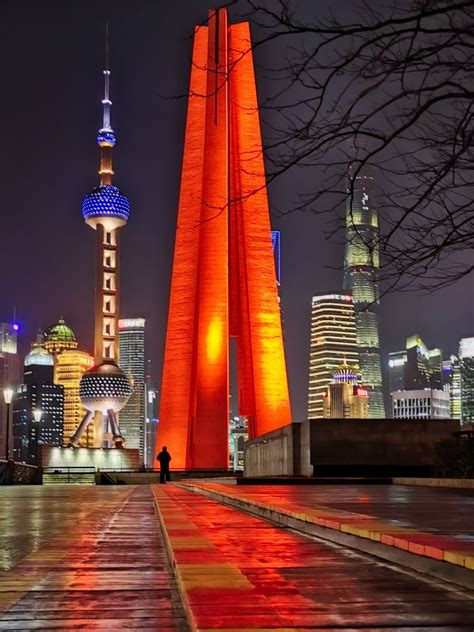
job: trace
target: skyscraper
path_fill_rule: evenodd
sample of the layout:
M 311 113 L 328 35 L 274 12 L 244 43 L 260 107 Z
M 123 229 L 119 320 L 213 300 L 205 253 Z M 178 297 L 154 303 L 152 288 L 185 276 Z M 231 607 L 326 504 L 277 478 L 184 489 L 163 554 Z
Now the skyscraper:
M 450 408 L 451 418 L 455 419 L 462 420 L 461 405 L 461 377 L 460 362 L 458 356 L 454 355 L 450 355 L 450 361 L 451 367 L 449 383 L 450 403 Z
M 428 388 L 438 389 L 442 389 L 443 385 L 443 379 L 442 372 L 443 368 L 442 357 L 442 352 L 440 348 L 429 349 L 425 344 L 419 335 L 414 335 L 407 338 L 405 350 L 397 352 L 390 352 L 388 361 L 389 375 L 390 393 L 399 390 L 412 390 Z
M 42 346 L 40 337 L 32 346 L 30 353 L 26 357 L 24 363 L 24 383 L 19 386 L 13 401 L 13 458 L 17 461 L 35 464 L 37 460 L 37 451 L 39 443 L 60 447 L 63 439 L 64 391 L 62 386 L 53 383 L 54 373 L 54 357 Z M 34 418 L 34 411 L 40 411 L 40 416 L 37 422 Z
M 20 382 L 19 358 L 17 351 L 17 344 L 18 324 L 0 323 L 0 454 L 0 458 L 4 457 L 6 446 L 7 410 L 3 397 L 3 390 L 8 387 L 15 388 Z
M 158 392 L 151 371 L 151 361 L 147 360 L 147 370 L 145 380 L 145 410 L 146 414 L 145 427 L 145 441 L 144 460 L 146 468 L 152 468 L 156 465 L 155 460 L 155 448 L 159 423 L 158 422 Z
M 103 123 L 96 140 L 100 148 L 100 183 L 83 199 L 82 212 L 85 222 L 96 231 L 96 267 L 94 352 L 95 366 L 83 375 L 80 385 L 80 396 L 87 412 L 70 440 L 70 446 L 79 447 L 82 436 L 94 418 L 94 435 L 95 447 L 104 447 L 104 440 L 109 445 L 109 433 L 116 447 L 122 447 L 124 442 L 115 415 L 125 404 L 130 393 L 130 386 L 124 374 L 117 365 L 118 357 L 118 330 L 120 287 L 119 265 L 120 243 L 120 229 L 127 224 L 131 210 L 129 201 L 112 182 L 113 171 L 112 162 L 112 154 L 116 141 L 110 118 L 111 106 L 109 95 L 109 84 L 108 54 L 104 73 Z
M 68 439 L 77 427 L 86 412 L 80 400 L 79 393 L 80 380 L 85 372 L 94 366 L 94 358 L 84 351 L 78 349 L 79 344 L 73 331 L 61 317 L 58 322 L 47 329 L 43 334 L 43 346 L 54 358 L 54 383 L 61 385 L 64 389 L 64 408 L 63 439 L 64 445 L 67 445 Z M 94 428 L 91 424 L 87 429 L 87 433 L 82 439 L 82 445 L 89 446 L 94 446 Z
M 474 422 L 474 337 L 461 339 L 459 345 L 459 366 L 461 394 L 461 419 L 462 423 Z
M 357 339 L 359 350 L 362 381 L 369 391 L 369 418 L 385 418 L 385 411 L 382 387 L 382 378 L 379 347 L 378 303 L 379 299 L 378 279 L 379 260 L 378 237 L 378 218 L 373 193 L 373 176 L 369 167 L 362 168 L 358 173 L 356 165 L 350 165 L 348 177 L 349 181 L 346 211 L 346 240 L 344 270 L 344 289 L 352 294 L 355 311 Z
M 131 383 L 132 393 L 128 402 L 120 413 L 120 426 L 127 448 L 137 448 L 140 452 L 140 461 L 143 462 L 144 458 L 145 428 L 145 319 L 141 318 L 119 319 L 119 366 Z
M 310 354 L 308 404 L 308 418 L 323 418 L 324 414 L 323 405 L 323 400 L 335 373 L 344 363 L 359 368 L 359 352 L 357 340 L 354 306 L 350 295 L 332 294 L 313 296 L 312 302 Z
M 247 417 L 250 438 L 290 423 L 291 415 L 273 251 L 249 24 L 241 23 L 228 26 L 226 9 L 210 11 L 208 24 L 195 29 L 183 162 L 160 404 L 159 443 L 169 447 L 173 455 L 172 467 L 181 468 L 228 468 L 229 385 L 229 339 L 236 338 L 239 390 L 239 414 Z

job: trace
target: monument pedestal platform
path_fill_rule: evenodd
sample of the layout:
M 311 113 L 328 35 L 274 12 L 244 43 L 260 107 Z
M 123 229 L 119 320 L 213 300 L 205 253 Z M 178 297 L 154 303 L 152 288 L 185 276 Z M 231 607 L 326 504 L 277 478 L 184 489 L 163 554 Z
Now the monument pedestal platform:
M 69 483 L 86 484 L 95 484 L 96 476 L 99 472 L 131 470 L 137 470 L 139 466 L 139 449 L 91 448 L 79 448 L 75 449 L 63 447 L 44 446 L 40 446 L 39 461 L 43 475 L 43 484 L 65 484 Z

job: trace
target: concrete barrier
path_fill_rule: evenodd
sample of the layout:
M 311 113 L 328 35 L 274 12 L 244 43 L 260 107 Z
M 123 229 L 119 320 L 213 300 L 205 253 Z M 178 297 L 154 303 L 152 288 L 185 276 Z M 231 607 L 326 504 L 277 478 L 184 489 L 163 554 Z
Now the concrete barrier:
M 288 425 L 247 442 L 245 446 L 245 477 L 302 475 L 307 476 L 365 476 L 403 476 L 414 477 L 431 475 L 436 445 L 442 441 L 452 438 L 460 427 L 459 420 L 404 420 L 382 419 L 352 419 L 336 420 L 314 419 Z
M 245 442 L 245 454 L 244 477 L 273 476 L 291 476 L 300 474 L 300 424 L 295 423 L 283 427 L 256 439 Z

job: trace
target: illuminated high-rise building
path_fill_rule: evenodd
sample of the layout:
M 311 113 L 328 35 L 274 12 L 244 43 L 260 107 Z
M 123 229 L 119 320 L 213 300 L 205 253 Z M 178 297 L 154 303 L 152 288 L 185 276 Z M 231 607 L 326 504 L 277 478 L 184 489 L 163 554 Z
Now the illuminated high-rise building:
M 20 384 L 20 368 L 19 359 L 17 351 L 17 336 L 19 328 L 18 324 L 0 323 L 0 458 L 4 458 L 6 446 L 7 412 L 7 407 L 4 402 L 3 395 L 3 390 L 8 387 L 13 389 Z M 11 437 L 11 423 L 10 425 L 10 439 Z
M 459 345 L 459 367 L 460 381 L 461 419 L 462 424 L 474 422 L 474 337 L 461 339 Z
M 428 349 L 419 335 L 414 335 L 407 338 L 405 350 L 397 352 L 390 352 L 388 361 L 390 393 L 399 390 L 412 390 L 430 388 L 435 389 L 439 389 L 443 388 L 443 371 L 442 352 L 440 348 Z
M 147 370 L 145 378 L 145 411 L 146 415 L 145 422 L 145 438 L 144 461 L 146 467 L 149 468 L 156 466 L 155 459 L 155 448 L 159 424 L 158 419 L 158 393 L 157 388 L 152 376 L 151 369 L 151 361 L 147 360 Z
M 333 378 L 323 395 L 323 417 L 333 419 L 364 419 L 368 417 L 368 391 L 360 383 L 359 366 L 351 367 L 344 364 L 334 373 Z
M 67 445 L 69 437 L 71 436 L 86 413 L 86 410 L 80 401 L 79 392 L 80 381 L 85 372 L 94 367 L 94 359 L 89 353 L 76 349 L 65 350 L 56 356 L 55 363 L 55 383 L 60 384 L 64 387 L 64 445 Z M 81 445 L 86 446 L 94 446 L 94 426 L 91 424 L 81 439 Z
M 458 357 L 452 354 L 450 358 L 451 369 L 449 379 L 450 407 L 451 418 L 461 420 L 461 379 L 460 362 Z
M 228 26 L 226 9 L 211 10 L 206 25 L 195 29 L 177 225 L 160 404 L 159 445 L 167 445 L 173 455 L 173 468 L 205 468 L 228 469 L 229 398 L 229 338 L 236 338 L 238 374 L 239 413 L 247 418 L 250 438 L 290 423 L 291 415 L 271 232 L 249 24 L 245 22 Z
M 145 319 L 140 318 L 119 319 L 119 366 L 131 383 L 132 391 L 130 398 L 120 414 L 120 428 L 128 448 L 134 448 L 139 449 L 140 461 L 143 462 L 144 458 L 145 428 Z
M 37 341 L 33 344 L 30 353 L 25 357 L 23 383 L 18 388 L 13 401 L 13 460 L 33 464 L 37 462 L 38 445 L 43 444 L 60 447 L 63 443 L 64 390 L 62 386 L 53 383 L 54 375 L 54 356 L 45 349 L 40 336 Z M 35 420 L 35 412 L 39 412 L 39 418 Z
M 81 403 L 79 395 L 80 380 L 85 372 L 94 366 L 94 358 L 88 353 L 78 349 L 79 344 L 73 331 L 65 322 L 61 317 L 58 322 L 44 331 L 42 345 L 54 358 L 54 383 L 60 385 L 64 388 L 64 407 L 63 440 L 65 446 L 68 440 L 86 413 L 86 409 Z M 94 446 L 94 428 L 91 424 L 87 430 L 87 434 L 82 437 L 81 444 L 85 446 Z
M 355 175 L 357 167 L 351 165 L 348 174 L 349 182 L 346 212 L 346 240 L 344 270 L 344 289 L 352 294 L 355 311 L 357 339 L 359 349 L 362 380 L 369 392 L 369 418 L 385 418 L 385 410 L 382 387 L 382 377 L 379 346 L 379 332 L 378 315 L 379 293 L 377 277 L 379 268 L 378 227 L 378 217 L 373 194 L 373 175 L 368 167 L 363 168 Z
M 108 55 L 104 74 L 103 122 L 97 137 L 97 142 L 100 148 L 100 183 L 83 199 L 82 212 L 85 222 L 96 231 L 96 266 L 94 350 L 95 366 L 83 375 L 80 385 L 80 396 L 87 413 L 70 439 L 70 445 L 76 447 L 80 445 L 82 435 L 94 418 L 94 439 L 95 447 L 109 446 L 112 441 L 116 447 L 122 447 L 124 443 L 115 414 L 122 409 L 130 394 L 129 382 L 117 364 L 119 352 L 118 345 L 118 329 L 120 288 L 119 265 L 120 243 L 120 228 L 126 225 L 130 214 L 130 202 L 112 182 L 113 171 L 112 154 L 116 139 L 111 123 L 111 102 L 109 96 L 109 83 Z
M 354 307 L 351 295 L 331 294 L 313 296 L 312 301 L 310 355 L 308 403 L 308 418 L 324 418 L 324 400 L 328 387 L 333 380 L 333 375 L 340 369 L 341 365 L 347 365 L 359 367 L 359 351 L 357 341 Z

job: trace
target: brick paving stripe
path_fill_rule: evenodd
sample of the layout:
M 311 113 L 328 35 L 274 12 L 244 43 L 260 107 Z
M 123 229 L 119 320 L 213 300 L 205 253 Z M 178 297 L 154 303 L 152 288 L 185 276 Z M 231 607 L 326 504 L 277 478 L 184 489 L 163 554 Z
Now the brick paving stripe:
M 237 499 L 252 506 L 271 510 L 305 522 L 371 540 L 415 554 L 474 570 L 474 490 L 414 487 L 390 485 L 359 486 L 355 485 L 329 486 L 264 485 L 246 486 L 206 483 L 182 483 L 182 487 L 197 488 L 218 494 L 224 498 Z
M 311 539 L 224 505 L 181 486 L 156 484 L 153 489 L 181 592 L 195 630 L 202 632 L 217 630 L 229 632 L 235 630 L 286 631 L 295 630 L 402 630 L 406 632 L 418 630 L 471 631 L 474 624 L 474 595 L 472 591 L 397 568 L 376 559 L 324 541 Z

